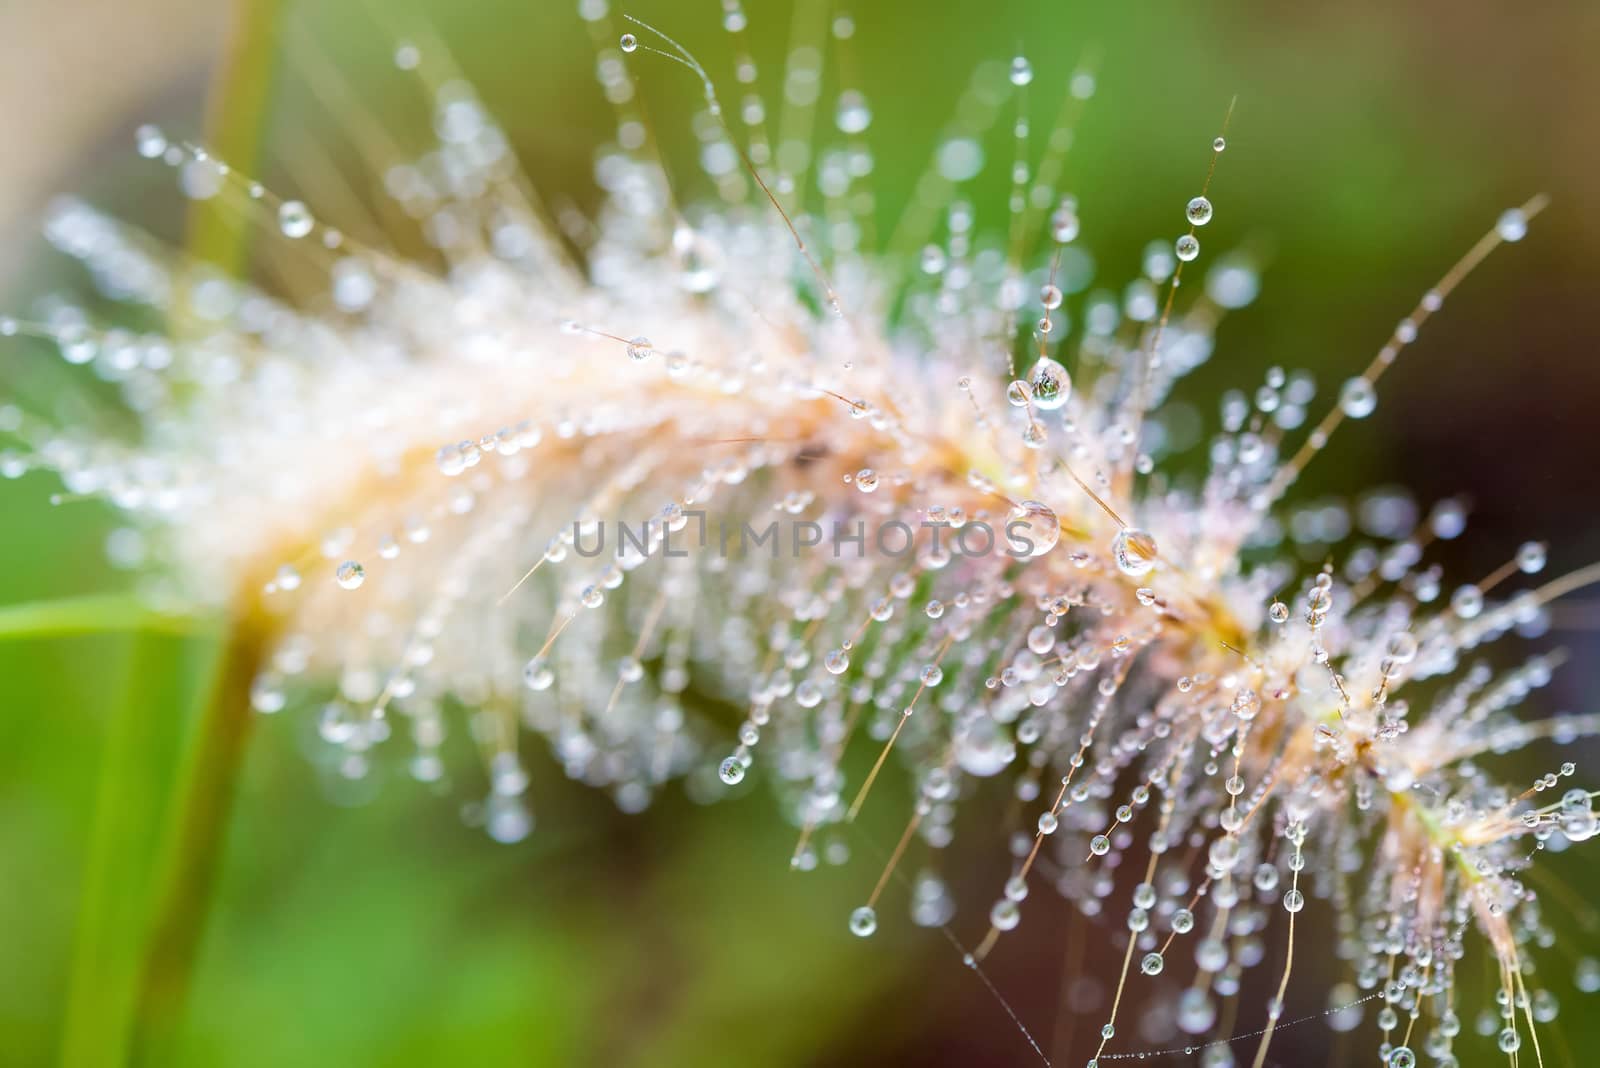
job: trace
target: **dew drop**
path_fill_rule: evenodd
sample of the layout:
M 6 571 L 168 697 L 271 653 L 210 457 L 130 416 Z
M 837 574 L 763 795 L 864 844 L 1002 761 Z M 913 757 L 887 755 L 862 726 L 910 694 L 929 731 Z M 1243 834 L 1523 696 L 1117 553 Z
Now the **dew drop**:
M 1065 367 L 1053 358 L 1042 356 L 1035 363 L 1028 382 L 1034 404 L 1042 410 L 1051 411 L 1061 408 L 1071 395 L 1071 378 Z
M 1511 208 L 1501 214 L 1496 223 L 1496 231 L 1502 240 L 1513 243 L 1519 241 L 1527 234 L 1527 216 L 1520 208 Z
M 1375 408 L 1377 400 L 1375 391 L 1370 381 L 1358 375 L 1349 379 L 1342 385 L 1339 396 L 1339 407 L 1348 418 L 1361 419 L 1371 414 Z
M 874 934 L 877 928 L 877 920 L 875 910 L 870 906 L 863 905 L 854 910 L 851 914 L 849 920 L 849 931 L 857 937 L 866 938 Z
M 1033 79 L 1033 70 L 1029 61 L 1024 56 L 1017 56 L 1010 62 L 1009 77 L 1012 84 L 1019 87 L 1029 84 Z
M 622 51 L 630 54 L 636 51 L 638 47 L 638 42 L 636 36 L 631 33 L 625 33 L 621 35 L 619 43 Z
M 738 757 L 730 756 L 722 761 L 719 768 L 719 777 L 723 783 L 730 786 L 739 784 L 745 776 L 746 770 L 744 764 Z
M 537 692 L 547 690 L 554 682 L 554 672 L 548 665 L 547 660 L 543 657 L 536 656 L 527 661 L 523 669 L 523 680 L 528 689 Z
M 964 137 L 950 139 L 942 144 L 936 153 L 936 167 L 941 177 L 951 182 L 965 182 L 976 176 L 982 169 L 984 161 L 983 150 L 976 140 Z
M 1178 259 L 1185 262 L 1190 262 L 1197 258 L 1200 248 L 1198 240 L 1192 235 L 1186 234 L 1179 237 L 1175 243 L 1174 250 Z
M 337 566 L 335 575 L 337 583 L 346 590 L 353 590 L 361 586 L 365 579 L 365 569 L 360 563 L 352 560 L 346 560 Z
M 1204 196 L 1198 196 L 1191 199 L 1186 206 L 1186 217 L 1193 224 L 1197 226 L 1204 226 L 1211 220 L 1213 213 L 1213 207 L 1210 201 Z
M 1151 535 L 1136 528 L 1128 527 L 1120 530 L 1113 539 L 1112 550 L 1114 560 L 1119 570 L 1130 577 L 1138 577 L 1149 573 L 1154 567 L 1157 555 L 1156 543 Z
M 312 231 L 314 222 L 313 217 L 304 203 L 296 200 L 282 202 L 278 210 L 278 220 L 280 229 L 285 236 L 295 239 L 303 238 Z
M 1450 605 L 1453 612 L 1461 619 L 1471 619 L 1476 617 L 1481 613 L 1483 606 L 1483 594 L 1477 585 L 1468 584 L 1457 588 L 1452 595 Z
M 835 121 L 839 130 L 846 134 L 858 134 L 867 130 L 871 123 L 872 114 L 863 94 L 855 90 L 845 90 L 839 94 L 836 108 Z
M 1013 553 L 1034 557 L 1042 556 L 1056 546 L 1060 537 L 1060 522 L 1054 511 L 1040 501 L 1025 500 L 1020 502 L 1011 510 L 1005 533 Z
M 220 165 L 214 160 L 208 157 L 195 157 L 184 163 L 179 173 L 180 187 L 187 197 L 194 200 L 207 200 L 217 195 L 223 187 L 225 175 Z
M 167 147 L 167 141 L 164 134 L 157 126 L 146 124 L 138 127 L 135 136 L 135 140 L 138 153 L 146 159 L 153 159 L 161 156 Z

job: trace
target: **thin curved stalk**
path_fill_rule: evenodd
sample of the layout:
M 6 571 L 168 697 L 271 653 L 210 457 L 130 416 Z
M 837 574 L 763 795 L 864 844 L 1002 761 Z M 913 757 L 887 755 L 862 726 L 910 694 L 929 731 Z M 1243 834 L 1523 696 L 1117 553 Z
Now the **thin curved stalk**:
M 263 633 L 253 618 L 235 625 L 226 639 L 208 697 L 193 726 L 190 742 L 181 760 L 157 872 L 159 876 L 133 1007 L 131 1047 L 133 1064 L 169 1065 L 189 992 L 220 863 L 251 720 L 250 691 L 264 654 Z

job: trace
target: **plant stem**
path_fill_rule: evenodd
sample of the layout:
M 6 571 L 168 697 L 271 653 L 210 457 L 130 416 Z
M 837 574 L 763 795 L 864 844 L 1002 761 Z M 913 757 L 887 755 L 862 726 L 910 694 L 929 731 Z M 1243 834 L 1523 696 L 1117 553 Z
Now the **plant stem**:
M 170 1062 L 192 979 L 212 891 L 216 880 L 251 720 L 250 690 L 263 656 L 263 631 L 254 618 L 238 622 L 227 634 L 209 696 L 193 725 L 190 742 L 180 764 L 161 854 L 148 936 L 133 1007 L 132 1062 L 162 1066 Z
M 207 127 L 207 150 L 241 174 L 254 174 L 259 158 L 277 53 L 275 46 L 282 0 L 237 0 L 229 41 L 210 88 Z M 186 247 L 190 255 L 238 276 L 246 268 L 253 225 L 225 196 L 191 202 Z

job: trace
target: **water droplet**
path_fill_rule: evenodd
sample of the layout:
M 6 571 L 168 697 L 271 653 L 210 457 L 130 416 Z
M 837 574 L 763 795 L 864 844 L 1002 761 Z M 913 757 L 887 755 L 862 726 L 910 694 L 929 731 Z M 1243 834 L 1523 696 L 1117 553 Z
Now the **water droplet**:
M 875 910 L 870 906 L 865 905 L 853 910 L 849 919 L 849 931 L 857 937 L 866 938 L 874 934 L 877 928 L 877 920 Z
M 856 90 L 845 90 L 839 94 L 835 116 L 836 125 L 841 132 L 848 134 L 859 134 L 869 128 L 872 118 L 872 113 L 863 94 Z
M 653 353 L 652 342 L 645 336 L 635 336 L 628 341 L 626 347 L 627 355 L 635 361 L 643 361 L 649 358 Z
M 1042 556 L 1056 546 L 1060 537 L 1060 522 L 1054 511 L 1040 501 L 1025 500 L 1020 502 L 1011 510 L 1005 532 L 1013 553 L 1036 557 Z
M 1072 242 L 1080 232 L 1080 222 L 1075 210 L 1064 204 L 1051 216 L 1051 235 L 1053 240 L 1060 244 L 1066 244 Z
M 1284 894 L 1283 903 L 1285 910 L 1291 913 L 1297 913 L 1303 909 L 1305 902 L 1302 892 L 1292 887 Z
M 1453 612 L 1461 619 L 1473 619 L 1481 613 L 1483 606 L 1483 594 L 1477 585 L 1467 584 L 1456 589 L 1451 598 L 1450 605 Z
M 634 53 L 638 47 L 638 42 L 636 36 L 631 33 L 625 33 L 621 35 L 619 43 L 622 51 L 625 53 Z
M 1225 138 L 1218 136 L 1220 137 L 1215 138 L 1212 144 L 1213 150 L 1220 153 L 1225 150 L 1226 146 Z
M 1345 415 L 1353 419 L 1360 419 L 1370 415 L 1376 406 L 1376 395 L 1374 387 L 1366 378 L 1358 376 L 1349 379 L 1342 385 L 1339 397 L 1339 406 Z
M 1286 622 L 1289 616 L 1289 610 L 1287 605 L 1280 601 L 1275 600 L 1270 605 L 1268 611 L 1269 618 L 1275 623 L 1282 623 Z
M 290 200 L 282 203 L 278 210 L 278 219 L 280 230 L 288 237 L 296 239 L 304 237 L 311 232 L 314 224 L 313 218 L 305 204 L 297 200 Z
M 1513 243 L 1519 241 L 1527 234 L 1527 219 L 1525 213 L 1519 208 L 1511 208 L 1501 214 L 1496 223 L 1496 230 L 1502 240 Z
M 1025 57 L 1018 55 L 1011 62 L 1009 73 L 1009 77 L 1012 84 L 1019 87 L 1029 84 L 1033 79 L 1033 71 L 1030 63 Z
M 217 195 L 224 185 L 225 173 L 216 161 L 208 157 L 195 157 L 184 163 L 179 173 L 180 187 L 186 196 L 194 200 L 207 200 Z
M 1198 196 L 1191 199 L 1186 206 L 1186 216 L 1191 223 L 1197 226 L 1203 226 L 1211 220 L 1213 213 L 1213 207 L 1210 201 L 1204 196 Z
M 1033 403 L 1042 410 L 1051 411 L 1061 408 L 1071 395 L 1071 379 L 1065 367 L 1057 361 L 1045 355 L 1037 360 L 1031 372 L 1028 384 Z
M 1179 260 L 1189 262 L 1197 258 L 1200 248 L 1198 240 L 1192 235 L 1186 234 L 1179 237 L 1175 243 L 1174 248 L 1175 253 Z
M 547 690 L 552 684 L 554 680 L 554 673 L 544 657 L 536 656 L 527 661 L 523 669 L 523 676 L 524 684 L 531 690 L 537 692 Z
M 1131 577 L 1138 577 L 1149 573 L 1154 567 L 1157 556 L 1156 543 L 1151 535 L 1137 528 L 1127 527 L 1119 531 L 1114 538 L 1112 548 L 1113 558 L 1119 570 Z
M 1155 976 L 1160 974 L 1164 966 L 1164 958 L 1160 952 L 1150 952 L 1145 955 L 1141 962 L 1141 971 L 1147 976 Z
M 1109 852 L 1110 846 L 1109 838 L 1104 835 L 1096 835 L 1091 840 L 1089 846 L 1091 853 L 1096 856 L 1104 856 Z
M 939 148 L 936 157 L 936 167 L 941 177 L 951 182 L 965 182 L 976 176 L 982 169 L 984 162 L 984 152 L 976 140 L 964 137 L 947 140 Z
M 167 147 L 167 141 L 164 134 L 157 126 L 146 124 L 138 127 L 135 136 L 137 150 L 142 157 L 152 159 L 160 157 Z
M 745 776 L 746 770 L 744 764 L 738 757 L 730 756 L 722 761 L 718 771 L 722 782 L 730 786 L 739 784 Z
M 1254 689 L 1246 687 L 1237 691 L 1231 703 L 1231 711 L 1242 720 L 1252 720 L 1257 714 L 1260 707 L 1260 698 Z
M 354 590 L 363 584 L 365 577 L 364 567 L 358 562 L 351 560 L 346 560 L 338 565 L 336 569 L 336 581 L 343 588 L 347 590 Z

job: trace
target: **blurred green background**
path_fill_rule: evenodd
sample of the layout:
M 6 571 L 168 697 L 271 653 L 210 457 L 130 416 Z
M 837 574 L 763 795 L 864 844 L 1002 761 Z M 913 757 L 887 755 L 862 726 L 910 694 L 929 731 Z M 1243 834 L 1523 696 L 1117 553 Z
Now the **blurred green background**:
M 1246 242 L 1268 253 L 1262 300 L 1224 324 L 1217 354 L 1186 389 L 1208 415 L 1223 388 L 1255 386 L 1269 364 L 1308 368 L 1326 389 L 1362 365 L 1421 291 L 1507 207 L 1543 189 L 1554 201 L 1524 243 L 1494 255 L 1383 382 L 1376 415 L 1342 435 L 1301 484 L 1305 494 L 1352 494 L 1377 482 L 1409 485 L 1424 500 L 1464 491 L 1476 502 L 1471 533 L 1438 554 L 1459 580 L 1487 573 L 1528 537 L 1550 541 L 1553 572 L 1600 558 L 1595 410 L 1599 409 L 1600 123 L 1599 5 L 1581 1 L 1478 10 L 1443 3 L 1074 5 L 873 0 L 854 12 L 857 79 L 871 102 L 879 211 L 893 221 L 975 64 L 1025 51 L 1033 60 L 1032 113 L 1042 134 L 1078 61 L 1095 56 L 1100 87 L 1081 124 L 1063 185 L 1077 195 L 1100 282 L 1121 285 L 1148 240 L 1174 237 L 1230 97 L 1239 101 L 1215 183 L 1206 250 Z M 367 804 L 338 804 L 309 742 L 310 716 L 290 713 L 257 724 L 249 742 L 184 1023 L 157 1063 L 195 1065 L 771 1065 L 1028 1063 L 1029 1053 L 1001 1011 L 938 935 L 911 927 L 893 890 L 877 938 L 851 939 L 844 920 L 878 871 L 875 855 L 802 876 L 786 869 L 793 840 L 754 777 L 738 803 L 697 808 L 672 791 L 643 816 L 625 816 L 539 759 L 532 794 L 539 825 L 527 843 L 500 847 L 461 825 L 460 807 L 480 790 L 471 779 L 436 792 L 398 779 Z M 0 11 L 0 115 L 11 149 L 0 175 L 6 307 L 26 309 L 40 293 L 85 282 L 30 237 L 50 191 L 82 193 L 178 242 L 184 209 L 167 173 L 133 159 L 131 129 L 148 119 L 200 140 L 208 83 L 254 62 L 270 68 L 258 171 L 279 191 L 304 191 L 305 161 L 349 151 L 307 77 L 312 50 L 337 67 L 387 125 L 421 136 L 426 105 L 389 64 L 396 38 L 429 25 L 503 123 L 540 192 L 593 207 L 593 154 L 612 129 L 586 31 L 569 0 L 288 4 L 230 38 L 228 5 L 202 0 L 63 0 Z M 118 978 L 129 969 L 184 732 L 212 661 L 214 637 L 83 635 L 43 639 L 5 633 L 0 655 L 0 1063 L 34 1066 L 58 1060 L 68 1003 L 100 1006 L 115 1028 Z M 0 482 L 0 606 L 127 587 L 101 550 L 115 519 L 93 503 L 50 508 L 48 478 Z M 1077 1014 L 1061 1000 L 1069 911 L 1036 893 L 1022 938 L 1002 943 L 992 974 L 1043 1043 L 1062 1049 Z M 665 63 L 635 63 L 650 116 L 688 200 L 711 192 L 693 166 L 695 85 Z M 1563 938 L 1541 961 L 1541 978 L 1566 1003 L 1554 1063 L 1600 1038 L 1600 1026 L 1570 1008 L 1572 961 L 1600 950 L 1590 915 L 1550 897 Z M 1594 708 L 1600 608 L 1566 605 L 1552 637 L 1575 655 L 1528 714 Z M 969 815 L 951 865 L 966 908 L 956 927 L 973 938 L 1005 864 L 999 827 Z M 640 0 L 624 7 L 682 40 L 730 87 L 732 62 L 715 0 Z M 72 417 L 72 376 L 19 345 L 0 356 L 8 395 Z M 789 3 L 751 4 L 750 33 L 771 89 L 791 23 Z M 973 190 L 981 229 L 1003 226 L 1005 137 Z M 1274 1043 L 1278 1064 L 1324 1063 L 1328 1032 L 1310 1023 Z M 1573 850 L 1547 866 L 1580 899 L 1600 887 L 1595 862 Z M 1325 1007 L 1311 966 L 1291 986 L 1291 1014 Z M 87 887 L 100 956 L 73 956 Z M 1554 766 L 1548 751 L 1506 769 L 1514 780 Z M 1494 1063 L 1487 1045 L 1463 1043 L 1463 1064 Z M 85 882 L 95 840 L 104 875 Z M 889 811 L 868 838 L 897 833 Z

